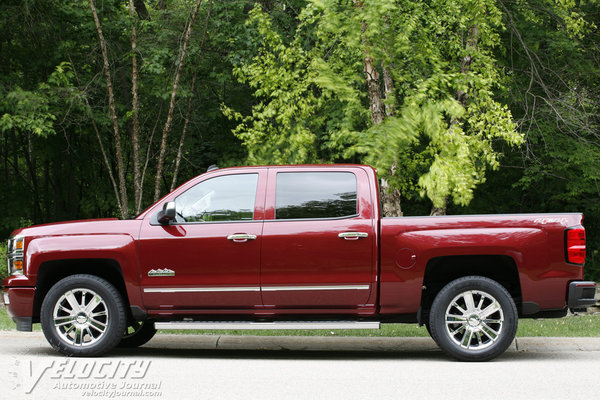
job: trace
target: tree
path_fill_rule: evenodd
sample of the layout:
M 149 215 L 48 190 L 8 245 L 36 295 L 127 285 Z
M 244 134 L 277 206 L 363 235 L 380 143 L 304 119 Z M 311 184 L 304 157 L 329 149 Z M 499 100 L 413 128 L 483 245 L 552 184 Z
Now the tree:
M 301 11 L 299 25 L 288 40 L 273 29 L 268 15 L 257 6 L 251 14 L 251 20 L 264 42 L 253 60 L 235 69 L 239 79 L 255 90 L 256 103 L 250 115 L 244 116 L 226 108 L 228 115 L 241 121 L 235 132 L 249 151 L 249 162 L 325 162 L 359 159 L 375 165 L 391 191 L 399 189 L 408 199 L 417 192 L 428 197 L 436 208 L 445 209 L 448 199 L 458 204 L 468 204 L 477 185 L 484 181 L 487 167 L 497 168 L 499 154 L 493 149 L 492 142 L 500 140 L 514 146 L 522 143 L 522 137 L 517 133 L 509 109 L 494 99 L 494 90 L 500 90 L 501 72 L 492 52 L 499 43 L 498 31 L 502 28 L 500 12 L 493 1 L 484 2 L 462 1 L 405 2 L 401 4 L 391 1 L 380 1 L 312 1 Z

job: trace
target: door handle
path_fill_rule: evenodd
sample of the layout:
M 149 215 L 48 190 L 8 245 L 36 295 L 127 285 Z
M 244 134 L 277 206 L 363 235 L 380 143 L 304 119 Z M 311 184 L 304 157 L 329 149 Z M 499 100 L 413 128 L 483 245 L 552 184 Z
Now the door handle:
M 228 236 L 227 238 L 228 240 L 232 240 L 234 242 L 246 242 L 249 240 L 254 240 L 258 237 L 255 235 L 243 233 L 239 234 L 233 234 Z
M 342 238 L 346 240 L 356 240 L 362 238 L 366 238 L 368 237 L 368 233 L 364 232 L 343 232 L 338 234 L 338 237 Z

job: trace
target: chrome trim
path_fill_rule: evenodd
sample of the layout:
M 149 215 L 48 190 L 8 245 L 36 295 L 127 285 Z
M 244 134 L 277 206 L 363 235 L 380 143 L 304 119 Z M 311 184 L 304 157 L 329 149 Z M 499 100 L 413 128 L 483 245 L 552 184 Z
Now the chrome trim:
M 228 238 L 226 239 L 235 241 L 248 240 L 254 240 L 258 237 L 256 235 L 250 234 L 233 234 L 226 237 Z
M 64 344 L 77 347 L 85 347 L 92 346 L 103 338 L 111 322 L 108 307 L 104 299 L 98 293 L 86 288 L 75 288 L 65 292 L 55 304 L 52 315 L 54 328 L 59 338 Z
M 488 293 L 484 291 L 476 290 L 467 290 L 454 297 L 448 306 L 445 312 L 445 332 L 449 339 L 456 345 L 466 350 L 475 351 L 481 350 L 491 346 L 499 339 L 503 337 L 504 323 L 504 315 L 502 307 L 498 300 Z
M 7 265 L 8 275 L 20 275 L 25 273 L 25 263 L 23 262 L 23 269 L 13 271 L 13 261 L 24 261 L 24 242 L 23 244 L 23 248 L 19 250 L 15 249 L 16 243 L 18 241 L 24 241 L 26 237 L 22 235 L 18 235 L 13 237 L 9 238 L 7 245 Z
M 189 288 L 184 287 L 180 288 L 145 288 L 144 291 L 146 293 L 185 293 L 208 292 L 256 292 L 260 291 L 260 287 L 187 287 Z
M 262 291 L 291 291 L 314 290 L 369 290 L 371 285 L 333 285 L 331 286 L 268 286 L 262 287 Z
M 147 275 L 150 277 L 158 277 L 175 276 L 175 271 L 168 268 L 164 268 L 162 269 L 152 269 L 148 271 Z
M 264 330 L 301 329 L 380 329 L 380 321 L 283 321 L 263 322 L 241 321 L 173 321 L 171 322 L 155 322 L 155 329 L 175 329 L 179 330 L 194 329 L 203 330 L 201 329 L 218 330 L 222 329 L 229 330 Z
M 347 239 L 356 238 L 366 238 L 368 237 L 368 233 L 364 232 L 341 232 L 343 233 L 339 233 L 338 236 L 340 238 L 349 238 Z
M 9 296 L 7 292 L 4 292 L 3 295 L 3 300 L 5 305 L 10 305 L 10 301 Z
M 261 291 L 261 287 L 182 287 L 180 288 L 171 287 L 167 288 L 144 288 L 144 293 L 184 293 L 207 292 L 252 292 Z M 271 292 L 276 291 L 298 291 L 315 290 L 319 291 L 326 290 L 369 290 L 371 285 L 334 285 L 332 286 L 268 286 L 262 287 L 262 291 L 267 291 Z

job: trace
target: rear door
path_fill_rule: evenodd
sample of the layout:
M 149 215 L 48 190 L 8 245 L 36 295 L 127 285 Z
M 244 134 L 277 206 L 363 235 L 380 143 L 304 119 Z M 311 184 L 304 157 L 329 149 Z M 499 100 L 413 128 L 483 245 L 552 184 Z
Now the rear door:
M 269 175 L 263 232 L 261 264 L 261 286 L 264 307 L 283 308 L 354 308 L 365 306 L 372 288 L 374 261 L 373 253 L 375 241 L 373 221 L 370 217 L 370 201 L 367 175 L 362 169 L 326 167 L 291 168 L 273 168 L 269 170 Z

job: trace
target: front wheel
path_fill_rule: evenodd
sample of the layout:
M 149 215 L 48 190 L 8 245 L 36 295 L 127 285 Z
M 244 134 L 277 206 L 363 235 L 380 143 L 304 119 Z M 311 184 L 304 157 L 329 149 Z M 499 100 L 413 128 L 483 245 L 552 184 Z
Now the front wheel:
M 126 318 L 125 309 L 121 295 L 114 285 L 105 280 L 93 275 L 79 274 L 67 277 L 61 280 L 52 287 L 43 300 L 40 318 L 43 332 L 47 340 L 55 349 L 68 356 L 98 356 L 111 350 L 119 343 L 125 330 Z
M 461 361 L 487 361 L 500 355 L 510 346 L 516 334 L 518 319 L 517 309 L 512 298 L 505 288 L 497 282 L 488 278 L 477 276 L 467 276 L 453 281 L 446 285 L 438 294 L 434 300 L 430 312 L 429 324 L 431 336 L 446 353 Z

